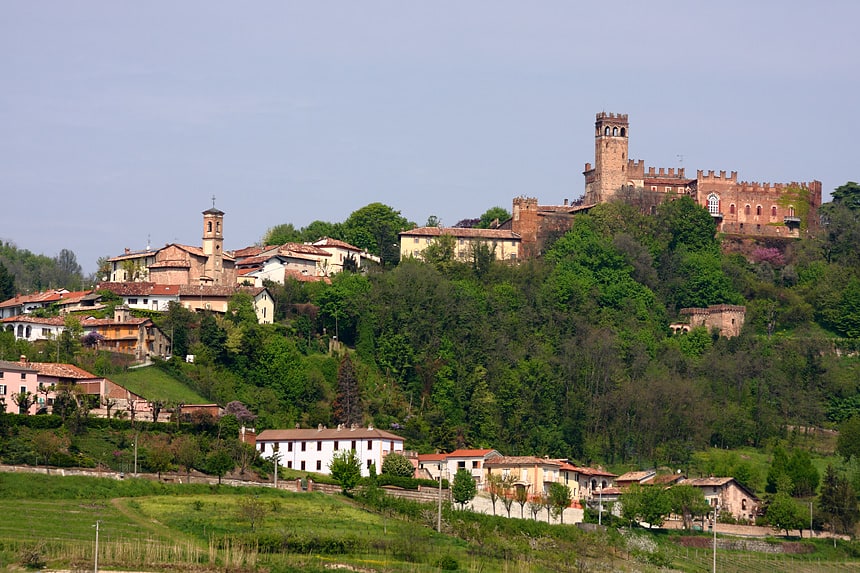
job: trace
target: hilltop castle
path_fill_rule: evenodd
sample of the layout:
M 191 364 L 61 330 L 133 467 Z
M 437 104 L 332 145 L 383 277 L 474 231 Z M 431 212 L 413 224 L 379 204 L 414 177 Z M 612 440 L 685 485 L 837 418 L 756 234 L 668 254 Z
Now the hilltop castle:
M 797 238 L 814 226 L 822 192 L 821 181 L 782 183 L 739 182 L 735 171 L 728 176 L 724 170 L 718 175 L 712 170 L 706 174 L 700 169 L 695 178 L 686 177 L 684 168 L 647 168 L 642 160 L 631 160 L 628 155 L 629 127 L 627 114 L 597 113 L 595 125 L 595 164 L 585 163 L 585 204 L 590 205 L 610 201 L 636 191 L 668 195 L 690 195 L 714 217 L 719 233 L 774 237 Z
M 796 183 L 777 183 L 739 182 L 735 171 L 726 176 L 726 172 L 698 171 L 695 178 L 687 177 L 684 168 L 647 168 L 643 160 L 631 160 L 628 153 L 629 125 L 628 115 L 602 112 L 596 115 L 594 164 L 586 163 L 583 174 L 585 178 L 585 193 L 583 199 L 570 203 L 566 199 L 563 205 L 539 205 L 536 198 L 520 197 L 513 199 L 512 219 L 501 226 L 521 235 L 521 258 L 528 258 L 539 255 L 548 239 L 562 234 L 568 230 L 576 213 L 586 211 L 597 204 L 618 200 L 637 201 L 643 209 L 653 210 L 659 202 L 683 196 L 690 196 L 710 212 L 716 224 L 717 232 L 733 235 L 780 238 L 802 238 L 817 225 L 817 209 L 821 206 L 822 186 L 820 181 Z

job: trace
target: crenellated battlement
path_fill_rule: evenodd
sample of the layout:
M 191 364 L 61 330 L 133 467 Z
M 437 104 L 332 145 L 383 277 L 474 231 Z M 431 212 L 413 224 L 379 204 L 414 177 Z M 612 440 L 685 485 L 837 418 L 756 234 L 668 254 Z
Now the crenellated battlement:
M 726 176 L 726 171 L 724 170 L 720 171 L 719 175 L 715 175 L 715 170 L 709 170 L 707 175 L 704 175 L 704 170 L 697 170 L 697 179 L 700 181 L 728 181 L 733 183 L 737 183 L 737 171 L 732 171 L 729 177 Z
M 536 207 L 538 202 L 537 198 L 531 197 L 521 196 L 513 199 L 513 205 L 517 207 L 525 207 L 534 206 Z
M 676 168 L 672 167 L 668 168 L 656 168 L 652 166 L 648 168 L 648 173 L 646 174 L 650 177 L 675 178 L 685 178 L 685 168 L 678 168 L 676 173 Z
M 628 114 L 612 113 L 602 112 L 596 113 L 596 119 L 597 121 L 609 119 L 615 120 L 628 121 Z

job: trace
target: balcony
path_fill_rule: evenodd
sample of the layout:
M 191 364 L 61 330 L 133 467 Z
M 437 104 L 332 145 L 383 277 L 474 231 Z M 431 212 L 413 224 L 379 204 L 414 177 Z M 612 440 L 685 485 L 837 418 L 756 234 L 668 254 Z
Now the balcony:
M 801 222 L 801 218 L 794 216 L 785 216 L 784 219 L 784 224 L 791 229 L 799 229 Z

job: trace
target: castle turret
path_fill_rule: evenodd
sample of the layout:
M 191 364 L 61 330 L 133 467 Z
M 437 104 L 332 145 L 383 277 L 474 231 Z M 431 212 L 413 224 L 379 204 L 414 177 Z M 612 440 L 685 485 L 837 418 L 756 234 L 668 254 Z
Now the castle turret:
M 610 201 L 627 182 L 628 177 L 626 170 L 628 159 L 628 147 L 629 127 L 627 114 L 619 114 L 602 112 L 597 114 L 595 125 L 595 161 L 593 169 L 588 163 L 584 172 L 586 180 L 585 199 L 586 204 L 592 204 Z

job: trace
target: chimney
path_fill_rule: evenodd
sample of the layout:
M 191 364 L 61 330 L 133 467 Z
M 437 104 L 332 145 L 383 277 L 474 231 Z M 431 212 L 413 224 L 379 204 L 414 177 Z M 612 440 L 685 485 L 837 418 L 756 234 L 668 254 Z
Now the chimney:
M 568 206 L 569 202 L 569 201 L 566 197 L 563 202 L 563 203 L 564 206 Z

